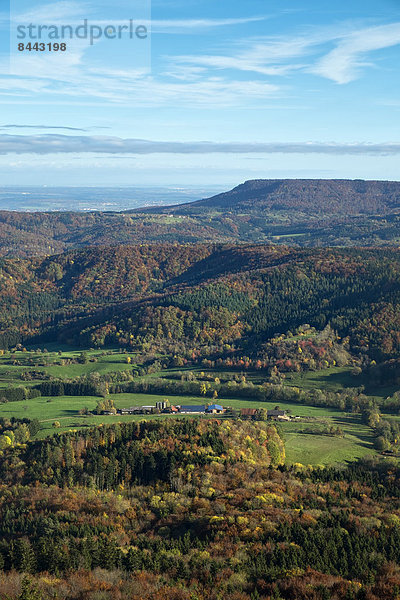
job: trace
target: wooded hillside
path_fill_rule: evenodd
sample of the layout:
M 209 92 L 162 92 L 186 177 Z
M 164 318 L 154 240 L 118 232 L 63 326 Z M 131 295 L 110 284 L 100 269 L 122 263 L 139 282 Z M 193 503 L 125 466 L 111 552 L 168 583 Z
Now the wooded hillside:
M 215 197 L 184 205 L 122 212 L 93 212 L 89 213 L 69 212 L 25 213 L 0 211 L 0 255 L 10 257 L 26 257 L 50 255 L 74 248 L 162 242 L 197 243 L 257 242 L 303 246 L 344 246 L 399 245 L 400 201 L 400 182 L 331 180 L 257 180 L 248 182 Z

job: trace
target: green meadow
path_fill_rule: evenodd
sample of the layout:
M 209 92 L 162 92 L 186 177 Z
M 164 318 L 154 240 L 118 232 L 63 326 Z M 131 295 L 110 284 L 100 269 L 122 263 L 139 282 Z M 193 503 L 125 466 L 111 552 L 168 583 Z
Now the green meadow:
M 321 408 L 299 404 L 280 403 L 280 407 L 292 415 L 301 417 L 299 421 L 284 422 L 277 424 L 285 441 L 287 463 L 318 464 L 341 463 L 354 460 L 368 454 L 375 454 L 372 430 L 362 423 L 358 415 L 349 414 L 333 408 Z M 122 371 L 135 365 L 135 355 L 122 353 L 117 350 L 102 351 L 90 350 L 85 352 L 87 359 L 86 364 L 56 364 L 62 361 L 81 358 L 82 350 L 62 348 L 60 353 L 55 346 L 50 346 L 47 353 L 31 351 L 27 353 L 19 352 L 0 356 L 0 387 L 34 385 L 49 376 L 56 378 L 72 378 L 96 372 L 101 373 Z M 144 419 L 179 418 L 171 415 L 125 415 L 78 415 L 84 407 L 93 412 L 100 398 L 93 396 L 58 397 L 41 397 L 29 400 L 0 404 L 0 417 L 38 419 L 43 427 L 36 437 L 44 437 L 56 433 L 103 424 Z M 309 389 L 319 388 L 334 391 L 361 385 L 359 377 L 354 377 L 349 368 L 332 368 L 320 372 L 288 375 L 284 384 Z M 111 395 L 117 408 L 146 405 L 155 405 L 157 401 L 169 400 L 171 404 L 203 404 L 210 400 L 197 396 L 179 396 L 147 394 L 122 394 Z M 243 408 L 274 408 L 276 403 L 224 398 L 217 401 L 224 406 L 239 410 Z M 330 436 L 317 432 L 330 426 L 341 427 L 343 436 Z M 21 374 L 33 369 L 37 377 L 32 381 L 23 381 Z M 59 421 L 60 427 L 52 426 L 55 421 Z M 177 369 L 171 369 L 172 374 Z

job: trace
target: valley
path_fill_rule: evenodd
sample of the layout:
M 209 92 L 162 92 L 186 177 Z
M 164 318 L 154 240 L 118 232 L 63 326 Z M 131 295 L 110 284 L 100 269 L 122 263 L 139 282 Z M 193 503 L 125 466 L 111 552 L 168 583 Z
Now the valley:
M 222 600 L 394 600 L 399 589 L 400 491 L 400 253 L 397 242 L 397 186 L 376 182 L 248 182 L 232 192 L 187 206 L 145 209 L 137 213 L 1 213 L 0 220 L 0 600 Z M 363 196 L 357 212 L 351 208 Z

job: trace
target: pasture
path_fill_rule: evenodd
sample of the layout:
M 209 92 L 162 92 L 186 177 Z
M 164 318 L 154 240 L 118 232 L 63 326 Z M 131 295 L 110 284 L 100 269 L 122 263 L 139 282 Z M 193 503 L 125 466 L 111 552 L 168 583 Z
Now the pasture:
M 373 431 L 362 423 L 360 417 L 334 408 L 320 408 L 301 404 L 279 403 L 280 408 L 292 415 L 299 415 L 301 420 L 279 423 L 278 425 L 285 440 L 287 463 L 318 464 L 341 463 L 354 460 L 363 456 L 376 453 L 373 447 Z M 102 374 L 126 370 L 135 366 L 135 355 L 113 350 L 106 351 L 73 349 L 49 347 L 47 352 L 38 352 L 34 350 L 27 352 L 6 353 L 0 357 L 0 388 L 35 385 L 49 377 L 71 379 L 94 373 Z M 36 436 L 40 438 L 60 432 L 103 424 L 144 419 L 181 418 L 170 415 L 112 415 L 78 414 L 85 407 L 90 414 L 95 408 L 100 398 L 96 396 L 53 396 L 0 404 L 0 417 L 39 419 L 42 428 Z M 318 372 L 289 375 L 285 380 L 285 384 L 308 389 L 324 389 L 335 391 L 360 385 L 360 377 L 354 377 L 348 368 L 333 368 Z M 173 405 L 181 404 L 196 405 L 207 403 L 210 399 L 199 396 L 154 394 L 134 394 L 123 393 L 110 395 L 118 409 L 132 406 L 153 405 L 167 398 Z M 217 401 L 224 406 L 239 410 L 243 408 L 274 408 L 277 403 L 233 398 L 224 398 Z M 332 436 L 317 432 L 332 426 L 340 427 L 344 435 Z M 27 371 L 36 374 L 32 380 L 23 379 Z M 61 426 L 56 428 L 52 424 L 57 421 Z M 153 377 L 162 373 L 156 373 L 145 377 Z M 196 374 L 200 378 L 200 368 Z M 177 369 L 171 369 L 171 375 Z M 169 376 L 164 370 L 163 375 Z

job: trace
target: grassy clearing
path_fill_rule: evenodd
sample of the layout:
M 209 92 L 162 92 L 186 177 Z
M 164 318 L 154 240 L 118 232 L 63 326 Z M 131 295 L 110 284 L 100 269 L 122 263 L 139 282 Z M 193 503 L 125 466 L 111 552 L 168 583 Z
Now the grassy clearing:
M 306 236 L 309 234 L 306 232 L 303 233 L 291 233 L 278 235 L 270 236 L 274 239 L 278 241 L 281 239 L 292 238 L 296 238 Z
M 142 420 L 144 415 L 133 416 L 83 415 L 79 415 L 79 410 L 86 407 L 90 410 L 95 410 L 99 397 L 68 397 L 62 396 L 49 398 L 43 397 L 21 402 L 11 402 L 0 406 L 0 417 L 10 417 L 37 419 L 41 422 L 42 428 L 37 437 L 42 438 L 57 432 L 67 431 L 71 429 L 78 429 L 96 425 L 138 420 Z M 146 396 L 144 401 L 135 400 L 140 404 L 155 404 L 155 398 L 162 401 L 162 397 L 152 397 Z M 133 397 L 118 400 L 118 407 L 132 406 Z M 59 421 L 62 427 L 56 429 L 52 426 L 54 421 Z M 160 418 L 155 415 L 145 418 Z
M 334 462 L 350 461 L 373 452 L 372 441 L 372 430 L 360 423 L 356 416 L 347 414 L 337 410 L 290 404 L 280 404 L 281 408 L 303 417 L 312 417 L 316 421 L 304 422 L 292 422 L 279 424 L 285 439 L 288 463 L 299 462 L 306 464 L 330 464 Z M 114 416 L 98 415 L 79 416 L 79 410 L 86 407 L 90 410 L 94 409 L 99 399 L 95 397 L 59 397 L 47 398 L 43 397 L 27 401 L 10 403 L 0 406 L 0 417 L 38 418 L 43 426 L 37 437 L 42 438 L 55 433 L 97 425 L 156 418 L 178 418 L 170 415 L 138 416 Z M 166 396 L 142 394 L 120 394 L 112 396 L 118 408 L 136 405 L 154 405 L 158 401 L 164 400 Z M 344 434 L 343 438 L 307 434 L 301 433 L 304 428 L 321 426 L 324 422 L 342 427 Z M 256 407 L 273 408 L 276 404 L 234 399 L 223 399 L 222 405 L 239 409 L 243 407 Z M 172 404 L 187 404 L 198 405 L 203 403 L 204 399 L 192 396 L 167 396 Z M 53 426 L 53 421 L 59 421 L 61 426 L 56 430 Z
M 339 392 L 347 388 L 353 388 L 363 386 L 367 387 L 366 394 L 383 396 L 386 390 L 390 392 L 391 388 L 384 390 L 381 388 L 367 388 L 368 381 L 364 376 L 356 376 L 352 375 L 352 368 L 348 367 L 332 367 L 321 371 L 298 373 L 287 373 L 283 380 L 283 384 L 291 387 L 298 387 L 304 389 L 321 389 L 333 392 Z M 223 378 L 229 377 L 232 378 L 239 375 L 239 371 L 234 371 L 227 369 L 215 369 L 209 370 L 202 368 L 192 369 L 182 367 L 156 373 L 153 376 L 168 378 L 168 374 L 173 374 L 179 372 L 191 371 L 196 374 L 197 378 L 201 379 L 200 374 L 201 371 L 208 374 L 212 373 Z M 246 380 L 255 384 L 262 384 L 266 379 L 265 373 L 261 371 L 245 371 Z M 302 336 L 297 336 L 298 339 L 303 339 Z
M 369 396 L 379 399 L 384 399 L 392 395 L 399 389 L 399 385 L 389 385 L 385 386 L 379 385 L 371 385 L 366 377 L 363 375 L 356 376 L 352 375 L 352 369 L 348 367 L 332 367 L 325 370 L 315 372 L 295 373 L 287 374 L 283 384 L 304 389 L 320 389 L 332 392 L 340 392 L 348 388 L 355 388 L 364 386 L 364 393 Z
M 307 422 L 291 422 L 279 424 L 285 439 L 288 463 L 299 462 L 306 464 L 329 464 L 353 460 L 374 452 L 372 430 L 361 423 L 359 417 L 331 408 L 320 408 L 298 404 L 280 403 L 281 408 L 301 417 L 312 419 Z M 24 371 L 33 370 L 53 377 L 72 378 L 95 372 L 101 373 L 114 372 L 130 368 L 127 362 L 127 356 L 131 357 L 133 367 L 135 362 L 135 355 L 122 353 L 115 349 L 105 352 L 98 350 L 84 351 L 89 360 L 86 364 L 59 365 L 55 363 L 63 359 L 76 359 L 82 354 L 82 349 L 48 346 L 49 353 L 14 353 L 15 360 L 25 361 L 23 366 L 10 364 L 10 353 L 0 357 L 0 387 L 23 385 L 33 385 L 39 381 L 25 382 L 19 377 Z M 96 425 L 153 418 L 178 418 L 166 415 L 142 416 L 115 416 L 79 415 L 79 411 L 86 407 L 92 412 L 99 401 L 99 397 L 44 397 L 26 401 L 0 404 L 0 417 L 37 418 L 43 425 L 37 437 L 44 437 L 59 432 Z M 354 377 L 349 368 L 335 367 L 323 371 L 300 374 L 288 374 L 284 384 L 306 389 L 324 389 L 335 392 L 350 387 L 357 387 L 364 384 L 363 377 Z M 181 396 L 142 394 L 120 394 L 112 396 L 117 408 L 155 404 L 167 398 L 173 404 L 201 405 L 211 399 L 197 396 Z M 224 398 L 217 401 L 224 406 L 238 409 L 248 407 L 253 408 L 262 407 L 267 409 L 274 408 L 275 402 L 264 403 L 259 401 Z M 340 426 L 344 433 L 343 437 L 331 437 L 326 435 L 305 433 L 304 428 L 317 430 L 326 425 Z M 246 380 L 261 383 L 264 377 L 261 372 L 246 373 Z M 172 375 L 178 371 L 191 370 L 177 368 L 149 375 L 145 378 Z M 385 397 L 393 391 L 385 389 L 373 389 L 374 395 Z M 49 363 L 45 366 L 26 364 L 27 359 Z M 53 421 L 59 421 L 61 426 L 57 431 L 53 426 Z M 193 370 L 199 379 L 202 368 Z M 233 376 L 238 374 L 226 371 L 225 376 Z M 97 362 L 90 362 L 91 358 L 96 358 Z M 61 349 L 62 355 L 57 354 Z
M 344 433 L 343 437 L 333 437 L 322 435 L 302 433 L 304 429 L 308 428 L 309 424 L 288 422 L 280 425 L 285 442 L 287 464 L 298 462 L 305 464 L 331 464 L 352 461 L 367 455 L 376 454 L 373 445 L 373 439 L 372 430 L 361 422 L 358 416 L 339 412 L 335 416 L 325 420 L 330 424 L 341 427 Z M 319 423 L 315 423 L 314 428 L 318 427 Z
M 322 389 L 333 392 L 339 392 L 346 388 L 359 387 L 366 384 L 365 378 L 361 376 L 352 376 L 350 367 L 332 367 L 322 371 L 299 373 L 293 373 L 287 374 L 284 380 L 285 385 L 307 389 Z
M 298 463 L 314 465 L 320 464 L 329 465 L 340 463 L 350 462 L 367 455 L 376 454 L 371 445 L 364 444 L 358 437 L 346 435 L 344 438 L 333 438 L 326 436 L 301 434 L 293 432 L 285 432 L 284 436 L 286 452 L 286 464 Z
M 129 366 L 126 361 L 127 356 L 133 356 L 131 355 L 119 355 L 103 356 L 97 355 L 98 362 L 90 362 L 86 364 L 56 365 L 43 368 L 43 371 L 47 374 L 57 378 L 72 378 L 96 372 L 102 374 L 112 372 L 122 371 L 130 367 Z
M 11 359 L 10 353 L 0 357 L 0 388 L 3 387 L 21 385 L 28 386 L 40 382 L 39 378 L 33 382 L 25 382 L 20 377 L 21 374 L 30 370 L 57 378 L 69 378 L 71 379 L 97 372 L 101 374 L 122 371 L 134 366 L 135 356 L 133 353 L 124 354 L 114 350 L 109 353 L 97 350 L 84 351 L 89 361 L 85 364 L 71 364 L 61 365 L 56 363 L 62 360 L 76 360 L 80 358 L 82 351 L 73 349 L 62 353 L 61 357 L 58 352 L 38 353 L 33 351 L 25 352 L 16 352 L 12 354 L 16 361 L 22 363 L 22 365 L 9 364 Z M 130 366 L 126 361 L 129 356 L 132 362 Z M 96 359 L 96 362 L 90 362 L 90 359 Z M 34 364 L 27 364 L 30 360 Z M 43 367 L 43 362 L 48 363 Z

